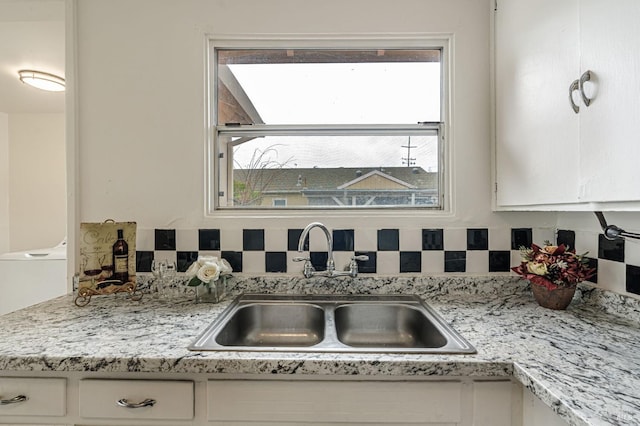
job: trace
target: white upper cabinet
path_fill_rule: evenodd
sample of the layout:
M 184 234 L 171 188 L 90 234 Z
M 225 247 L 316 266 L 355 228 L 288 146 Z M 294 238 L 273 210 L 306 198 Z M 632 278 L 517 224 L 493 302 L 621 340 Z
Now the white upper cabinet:
M 584 84 L 586 95 L 593 98 L 590 106 L 580 110 L 580 124 L 581 146 L 580 167 L 581 173 L 579 197 L 581 201 L 619 201 L 640 200 L 640 0 L 617 0 L 613 1 L 591 0 L 581 0 L 580 5 L 581 45 L 581 71 L 592 71 L 592 80 Z
M 640 21 L 640 3 L 636 0 L 618 0 L 610 2 L 599 0 L 499 0 L 495 17 L 496 158 L 496 206 L 505 209 L 558 210 L 626 209 L 636 210 L 640 200 L 640 168 L 636 166 L 640 153 L 640 34 L 636 22 Z
M 579 117 L 570 107 L 568 98 L 569 86 L 579 73 L 579 53 L 576 47 L 579 43 L 578 18 L 578 0 L 500 0 L 496 14 L 495 58 L 496 100 L 496 149 L 497 205 L 502 206 L 516 206 L 576 201 L 578 196 L 578 167 Z

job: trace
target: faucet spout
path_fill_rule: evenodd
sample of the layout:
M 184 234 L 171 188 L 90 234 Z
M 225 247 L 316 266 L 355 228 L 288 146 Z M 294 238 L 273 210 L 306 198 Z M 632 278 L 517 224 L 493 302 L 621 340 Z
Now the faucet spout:
M 312 222 L 305 227 L 300 236 L 298 247 L 298 252 L 304 252 L 304 242 L 312 228 L 320 228 L 324 232 L 327 242 L 328 257 L 327 258 L 327 274 L 331 275 L 335 269 L 335 264 L 333 258 L 333 244 L 332 237 L 331 233 L 326 226 L 319 222 Z

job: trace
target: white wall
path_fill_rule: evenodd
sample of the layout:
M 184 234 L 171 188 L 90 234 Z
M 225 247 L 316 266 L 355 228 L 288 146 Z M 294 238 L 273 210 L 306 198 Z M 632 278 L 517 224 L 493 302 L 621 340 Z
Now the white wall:
M 205 175 L 203 155 L 205 151 L 205 34 L 245 34 L 294 33 L 303 34 L 326 33 L 348 34 L 369 33 L 453 33 L 454 43 L 452 98 L 452 188 L 454 195 L 454 212 L 448 216 L 415 215 L 403 217 L 398 215 L 362 220 L 359 215 L 324 215 L 323 220 L 331 227 L 383 227 L 391 224 L 408 228 L 439 226 L 468 227 L 554 226 L 554 213 L 491 213 L 490 142 L 489 28 L 491 8 L 489 0 L 334 0 L 322 1 L 272 0 L 208 1 L 202 0 L 126 1 L 83 0 L 77 3 L 78 76 L 79 212 L 80 221 L 100 221 L 108 218 L 137 221 L 139 228 L 194 228 L 212 226 L 223 228 L 282 227 L 282 218 L 241 217 L 204 217 L 204 194 Z M 307 214 L 287 219 L 287 227 L 302 227 L 319 215 Z
M 8 115 L 4 113 L 0 113 L 0 254 L 9 251 L 9 146 L 8 123 Z
M 51 247 L 58 244 L 66 235 L 66 174 L 64 114 L 8 114 L 9 154 L 9 186 L 10 252 L 36 248 Z

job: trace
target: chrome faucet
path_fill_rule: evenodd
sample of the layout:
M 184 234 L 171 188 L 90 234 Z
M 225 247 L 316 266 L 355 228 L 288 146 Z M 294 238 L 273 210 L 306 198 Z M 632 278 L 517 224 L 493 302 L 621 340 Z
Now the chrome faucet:
M 352 256 L 351 262 L 345 268 L 345 272 L 339 272 L 335 270 L 335 263 L 333 257 L 333 241 L 331 233 L 326 226 L 319 222 L 312 222 L 304 228 L 300 236 L 298 246 L 298 252 L 301 253 L 304 251 L 304 242 L 312 228 L 319 228 L 324 232 L 327 242 L 328 255 L 326 269 L 325 271 L 316 271 L 311 262 L 310 257 L 295 257 L 293 261 L 304 261 L 303 273 L 306 278 L 310 278 L 314 276 L 325 276 L 329 277 L 346 276 L 356 277 L 358 273 L 358 269 L 357 260 L 364 261 L 369 259 L 367 255 Z

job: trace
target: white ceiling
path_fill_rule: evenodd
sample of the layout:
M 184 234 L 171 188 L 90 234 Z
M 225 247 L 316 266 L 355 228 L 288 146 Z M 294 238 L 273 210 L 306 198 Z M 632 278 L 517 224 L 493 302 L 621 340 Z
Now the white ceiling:
M 18 113 L 64 113 L 64 92 L 45 92 L 23 84 L 18 78 L 18 69 L 33 69 L 65 77 L 65 5 L 64 0 L 0 0 L 0 112 L 11 114 Z

